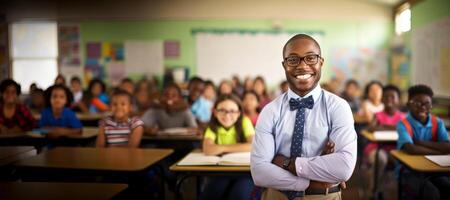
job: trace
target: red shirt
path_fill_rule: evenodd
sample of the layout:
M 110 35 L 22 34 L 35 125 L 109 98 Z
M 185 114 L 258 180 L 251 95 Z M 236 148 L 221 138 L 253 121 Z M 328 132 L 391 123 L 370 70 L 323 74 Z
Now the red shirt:
M 23 131 L 29 131 L 36 127 L 36 121 L 27 107 L 22 104 L 17 104 L 16 107 L 15 111 L 12 117 L 7 119 L 4 115 L 3 108 L 4 110 L 3 104 L 0 104 L 0 109 L 1 107 L 0 114 L 0 124 L 6 127 L 7 128 L 12 128 L 16 126 L 20 127 Z

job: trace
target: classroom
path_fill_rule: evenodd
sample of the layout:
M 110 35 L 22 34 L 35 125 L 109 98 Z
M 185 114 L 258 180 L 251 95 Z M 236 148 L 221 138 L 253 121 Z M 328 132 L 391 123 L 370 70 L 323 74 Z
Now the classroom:
M 99 1 L 77 0 L 5 1 L 0 2 L 0 199 L 156 199 L 160 200 L 197 199 L 303 200 L 318 199 L 372 200 L 415 199 L 450 199 L 450 66 L 450 0 L 258 0 L 125 1 L 119 0 Z

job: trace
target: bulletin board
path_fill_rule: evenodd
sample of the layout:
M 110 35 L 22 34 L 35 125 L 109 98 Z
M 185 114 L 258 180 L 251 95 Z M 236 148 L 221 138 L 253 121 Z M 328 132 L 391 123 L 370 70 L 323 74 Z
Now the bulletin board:
M 450 98 L 450 16 L 448 16 L 422 27 L 412 30 L 412 84 L 426 84 L 433 88 L 434 92 L 437 96 Z

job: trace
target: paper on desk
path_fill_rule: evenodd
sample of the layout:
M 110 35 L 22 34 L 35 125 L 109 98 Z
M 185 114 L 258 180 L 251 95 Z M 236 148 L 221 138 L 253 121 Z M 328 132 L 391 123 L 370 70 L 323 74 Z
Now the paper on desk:
M 445 167 L 450 167 L 450 155 L 426 155 L 425 157 L 429 160 L 435 163 L 440 166 Z
M 250 152 L 245 152 L 229 153 L 222 156 L 223 157 L 217 156 L 208 156 L 203 153 L 199 152 L 192 152 L 189 154 L 178 163 L 178 165 L 182 166 L 197 165 L 212 165 L 235 166 L 249 166 L 250 164 Z
M 374 138 L 377 140 L 390 140 L 394 141 L 398 140 L 398 135 L 397 131 L 375 131 L 374 134 Z

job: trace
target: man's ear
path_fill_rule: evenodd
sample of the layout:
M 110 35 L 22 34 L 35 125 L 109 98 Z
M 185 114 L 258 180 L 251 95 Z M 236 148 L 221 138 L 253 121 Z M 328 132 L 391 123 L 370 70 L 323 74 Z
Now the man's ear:
M 285 64 L 285 62 L 283 61 L 281 62 L 283 69 L 286 69 Z

